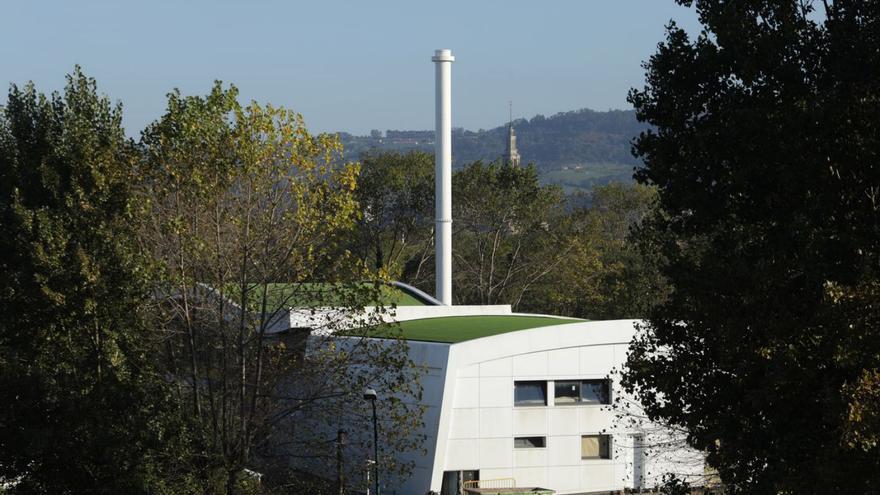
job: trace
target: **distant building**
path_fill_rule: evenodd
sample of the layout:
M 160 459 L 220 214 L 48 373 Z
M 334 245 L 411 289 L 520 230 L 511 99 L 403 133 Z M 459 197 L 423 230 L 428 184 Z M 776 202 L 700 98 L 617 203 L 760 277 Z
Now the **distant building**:
M 520 155 L 517 149 L 516 142 L 516 137 L 514 128 L 512 124 L 512 114 L 508 127 L 508 137 L 506 145 L 506 149 L 502 159 L 503 163 L 506 164 L 517 167 L 520 165 Z

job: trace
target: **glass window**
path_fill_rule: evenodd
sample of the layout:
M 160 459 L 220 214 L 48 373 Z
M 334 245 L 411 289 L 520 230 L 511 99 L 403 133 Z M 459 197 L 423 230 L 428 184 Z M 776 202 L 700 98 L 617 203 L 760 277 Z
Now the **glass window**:
M 581 383 L 581 393 L 580 398 L 582 403 L 593 404 L 609 404 L 609 380 L 586 380 Z
M 521 448 L 546 448 L 546 437 L 539 437 L 518 437 L 514 438 L 514 448 L 520 449 Z
M 580 401 L 580 395 L 581 383 L 578 381 L 556 381 L 554 389 L 555 393 L 555 404 L 573 404 Z
M 610 450 L 610 435 L 584 435 L 581 439 L 581 443 L 582 459 L 611 459 Z
M 579 381 L 565 380 L 555 381 L 554 391 L 555 393 L 554 404 L 559 405 L 582 404 L 610 404 L 610 380 L 599 379 L 597 380 L 577 380 Z
M 546 381 L 516 381 L 514 388 L 514 396 L 515 406 L 524 406 L 547 405 Z

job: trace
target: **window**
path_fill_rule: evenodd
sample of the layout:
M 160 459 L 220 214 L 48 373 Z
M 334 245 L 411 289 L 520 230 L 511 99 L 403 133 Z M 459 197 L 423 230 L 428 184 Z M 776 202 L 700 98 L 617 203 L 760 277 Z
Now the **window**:
M 610 404 L 610 380 L 580 380 L 578 381 L 556 381 L 554 389 L 555 395 L 554 405 L 575 404 Z
M 546 437 L 537 436 L 535 437 L 518 437 L 514 438 L 514 448 L 518 449 L 531 448 L 546 448 Z
M 547 405 L 547 385 L 546 381 L 516 381 L 514 385 L 514 402 L 515 406 L 534 406 Z
M 611 441 L 609 435 L 585 435 L 581 437 L 581 455 L 582 459 L 611 459 L 610 445 Z

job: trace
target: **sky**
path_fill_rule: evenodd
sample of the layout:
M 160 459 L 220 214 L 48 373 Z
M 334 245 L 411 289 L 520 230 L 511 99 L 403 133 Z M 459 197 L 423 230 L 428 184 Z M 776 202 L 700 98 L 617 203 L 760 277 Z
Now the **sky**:
M 453 50 L 453 126 L 474 130 L 495 127 L 507 121 L 509 100 L 516 119 L 586 108 L 601 110 L 630 108 L 625 99 L 629 88 L 643 86 L 642 62 L 648 59 L 664 36 L 664 26 L 672 19 L 693 34 L 700 29 L 694 12 L 669 0 L 575 0 L 361 1 L 312 0 L 308 1 L 145 0 L 4 1 L 0 37 L 0 82 L 6 87 L 32 80 L 43 93 L 63 89 L 65 77 L 77 63 L 98 82 L 99 91 L 123 102 L 126 131 L 133 136 L 164 113 L 167 92 L 177 87 L 186 95 L 204 95 L 216 79 L 238 86 L 243 103 L 252 100 L 290 108 L 302 114 L 310 131 L 343 131 L 366 135 L 371 129 L 433 129 L 434 69 L 430 59 L 436 48 Z

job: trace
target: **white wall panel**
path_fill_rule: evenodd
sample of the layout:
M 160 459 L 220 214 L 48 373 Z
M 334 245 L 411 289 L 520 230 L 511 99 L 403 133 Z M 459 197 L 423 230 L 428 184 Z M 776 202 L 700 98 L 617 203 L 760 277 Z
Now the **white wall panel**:
M 580 350 L 580 373 L 588 375 L 603 376 L 609 373 L 614 364 L 614 354 L 613 347 L 605 345 L 596 345 L 594 346 L 582 347 Z
M 450 432 L 449 437 L 455 439 L 478 438 L 479 434 L 479 424 L 480 410 L 477 408 L 469 408 L 467 409 L 454 409 L 452 413 Z
M 547 487 L 551 487 L 558 492 L 578 491 L 580 488 L 580 466 L 557 466 L 552 464 L 548 468 L 548 480 Z
M 479 407 L 479 378 L 460 378 L 455 381 L 455 388 L 453 404 L 453 408 L 462 408 Z
M 611 489 L 615 484 L 615 463 L 609 460 L 607 461 L 591 461 L 581 468 L 581 489 L 588 491 L 590 490 L 595 491 Z
M 578 407 L 553 407 L 548 409 L 549 417 L 549 430 L 551 435 L 569 435 L 579 433 L 578 416 Z
M 457 370 L 457 377 L 461 378 L 468 377 L 479 377 L 479 371 L 480 367 L 478 363 L 462 367 Z
M 547 358 L 548 360 L 548 352 L 538 352 L 514 356 L 513 359 L 513 375 L 518 378 L 525 377 L 546 377 L 548 369 Z
M 572 348 L 552 350 L 548 352 L 548 373 L 554 377 L 565 378 L 571 376 L 575 376 L 580 373 L 579 358 L 579 348 L 574 347 Z
M 514 467 L 544 467 L 547 465 L 548 457 L 548 453 L 547 448 L 537 448 L 533 449 L 514 449 Z
M 512 414 L 509 407 L 503 408 L 480 408 L 479 423 L 479 437 L 484 438 L 503 437 L 510 438 L 512 435 Z
M 479 439 L 479 466 L 482 468 L 506 468 L 512 466 L 512 457 L 513 443 L 511 438 L 500 438 L 496 439 Z
M 510 378 L 479 378 L 479 407 L 511 407 L 513 403 L 513 385 Z
M 475 439 L 450 439 L 447 444 L 447 452 L 445 461 L 446 470 L 464 470 L 475 469 L 480 466 L 479 449 L 479 441 Z
M 539 435 L 546 435 L 548 432 L 548 417 L 547 408 L 542 407 L 538 408 L 522 407 L 520 408 L 513 408 L 513 434 L 516 436 Z
M 512 358 L 503 358 L 490 361 L 479 363 L 479 372 L 481 377 L 510 377 L 512 370 Z
M 594 406 L 581 406 L 576 409 L 578 413 L 578 428 L 581 433 L 585 434 L 592 433 L 597 433 L 609 429 L 613 426 L 614 413 L 606 408 L 608 406 Z
M 553 436 L 548 446 L 549 454 L 549 465 L 554 466 L 578 466 L 581 464 L 580 435 L 568 435 L 566 436 Z

